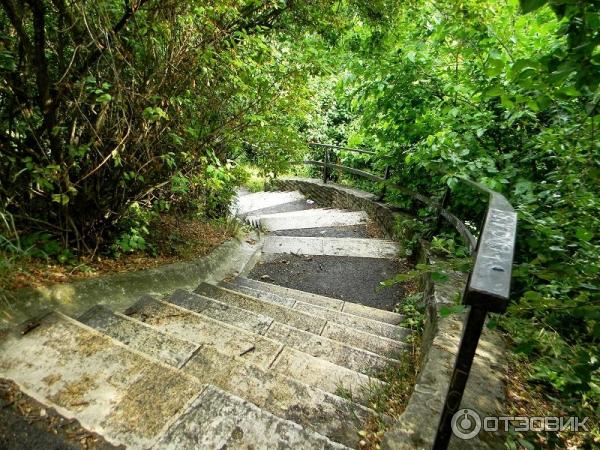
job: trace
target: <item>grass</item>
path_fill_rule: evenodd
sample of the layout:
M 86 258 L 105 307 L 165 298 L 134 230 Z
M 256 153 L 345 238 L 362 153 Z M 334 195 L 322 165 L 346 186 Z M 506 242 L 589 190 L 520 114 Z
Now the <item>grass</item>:
M 517 354 L 507 352 L 508 362 L 508 372 L 506 378 L 506 401 L 503 414 L 516 417 L 558 417 L 571 415 L 567 411 L 560 409 L 555 399 L 561 394 L 557 392 L 549 392 L 547 387 L 539 383 L 532 382 L 530 376 L 534 371 L 527 358 Z M 586 424 L 591 432 L 587 435 L 583 432 L 564 431 L 556 432 L 517 432 L 511 429 L 508 436 L 506 448 L 510 450 L 543 448 L 548 449 L 587 449 L 595 448 L 591 442 L 595 438 L 596 445 L 600 434 L 598 418 L 590 417 Z
M 404 298 L 397 310 L 406 317 L 400 326 L 408 328 L 414 331 L 406 341 L 410 348 L 399 354 L 390 356 L 398 362 L 388 365 L 372 376 L 385 383 L 369 382 L 363 387 L 364 397 L 368 399 L 367 404 L 375 413 L 366 420 L 359 432 L 357 448 L 364 450 L 376 450 L 380 448 L 380 444 L 388 425 L 383 418 L 390 418 L 394 421 L 398 421 L 409 401 L 420 369 L 421 352 L 421 338 L 424 322 L 424 314 L 422 310 L 423 293 L 416 291 L 413 285 L 412 293 Z M 352 401 L 351 393 L 340 386 L 335 393 Z
M 394 420 L 398 420 L 406 407 L 414 388 L 420 365 L 420 355 L 421 341 L 420 336 L 415 334 L 410 341 L 410 348 L 395 358 L 400 362 L 391 364 L 377 374 L 377 378 L 385 383 L 369 383 L 364 387 L 368 399 L 368 405 L 376 414 L 369 417 L 359 432 L 358 449 L 375 450 L 380 448 L 381 440 L 388 426 L 383 418 L 388 417 Z

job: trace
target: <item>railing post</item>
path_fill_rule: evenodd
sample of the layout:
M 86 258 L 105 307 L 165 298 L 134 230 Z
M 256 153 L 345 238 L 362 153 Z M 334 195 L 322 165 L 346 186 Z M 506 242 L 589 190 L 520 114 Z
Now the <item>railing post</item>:
M 325 148 L 324 164 L 323 173 L 323 182 L 326 183 L 327 183 L 328 179 L 328 175 L 329 155 L 329 149 L 327 148 Z
M 437 218 L 435 227 L 432 235 L 437 235 L 440 231 L 442 226 L 443 218 L 442 211 L 446 209 L 450 202 L 451 196 L 451 190 L 449 186 L 447 186 L 443 196 L 442 201 L 438 210 Z
M 390 166 L 386 165 L 384 176 L 384 180 L 382 188 L 380 193 L 377 199 L 377 201 L 381 201 L 384 199 L 387 187 L 386 182 L 389 179 L 390 175 Z
M 455 413 L 459 410 L 461 402 L 478 344 L 484 325 L 488 310 L 479 306 L 471 306 L 467 316 L 460 345 L 453 372 L 442 413 L 435 441 L 433 446 L 433 450 L 446 450 L 452 435 L 452 419 Z

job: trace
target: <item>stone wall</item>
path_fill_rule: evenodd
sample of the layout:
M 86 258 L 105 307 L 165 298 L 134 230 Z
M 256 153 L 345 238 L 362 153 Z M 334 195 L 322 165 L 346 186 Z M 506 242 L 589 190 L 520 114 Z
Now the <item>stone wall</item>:
M 447 281 L 434 283 L 428 274 L 423 279 L 427 311 L 421 351 L 422 357 L 420 371 L 414 390 L 404 412 L 396 423 L 385 433 L 381 447 L 390 450 L 415 450 L 432 448 L 461 337 L 464 317 L 460 315 L 440 316 L 440 309 L 446 305 L 453 305 L 458 295 L 462 294 L 466 281 L 466 274 L 455 272 L 449 274 Z M 497 333 L 486 329 L 481 337 L 461 407 L 474 409 L 482 416 L 491 416 L 499 413 L 504 397 L 504 378 L 506 371 L 506 361 L 504 357 L 504 343 Z M 365 210 L 390 239 L 396 236 L 396 218 L 401 214 L 390 206 L 376 201 L 376 197 L 370 193 L 330 183 L 326 184 L 319 180 L 293 177 L 272 180 L 270 188 L 280 190 L 298 190 L 320 205 L 355 210 Z M 453 436 L 449 446 L 453 449 L 504 449 L 503 435 L 482 432 L 470 440 L 461 440 Z M 420 260 L 424 262 L 431 262 L 426 245 L 423 245 Z
M 324 183 L 320 180 L 307 178 L 291 177 L 274 179 L 270 183 L 270 189 L 277 190 L 291 191 L 296 190 L 301 192 L 310 199 L 314 200 L 317 204 L 325 206 L 356 211 L 362 210 L 367 212 L 369 216 L 385 234 L 387 238 L 392 239 L 396 236 L 395 226 L 397 217 L 403 214 L 389 205 L 376 201 L 376 196 L 370 193 L 332 183 Z

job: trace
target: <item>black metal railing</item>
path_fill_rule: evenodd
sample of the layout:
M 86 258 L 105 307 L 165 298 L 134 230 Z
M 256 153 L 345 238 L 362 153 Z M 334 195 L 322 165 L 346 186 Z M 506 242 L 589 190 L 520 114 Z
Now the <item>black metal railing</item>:
M 312 160 L 304 160 L 303 163 L 323 167 L 323 182 L 326 183 L 329 181 L 330 173 L 329 168 L 336 169 L 377 182 L 382 182 L 388 179 L 390 174 L 390 167 L 386 165 L 383 176 L 379 176 L 370 172 L 354 168 L 333 163 L 331 163 L 331 158 L 332 152 L 339 150 L 370 155 L 377 155 L 374 151 L 363 149 L 359 149 L 336 145 L 311 142 L 308 147 L 319 147 L 324 149 L 324 162 Z M 382 200 L 386 192 L 386 186 L 384 183 L 377 200 Z
M 393 188 L 427 205 L 435 207 L 438 213 L 436 230 L 439 231 L 443 219 L 453 225 L 470 249 L 474 259 L 473 267 L 468 277 L 462 301 L 469 307 L 465 319 L 461 341 L 433 447 L 436 450 L 446 450 L 452 434 L 451 425 L 453 416 L 459 409 L 483 327 L 488 313 L 502 313 L 506 310 L 510 295 L 511 277 L 516 238 L 517 216 L 513 208 L 503 195 L 469 179 L 459 177 L 460 181 L 488 194 L 489 198 L 487 209 L 478 238 L 475 238 L 467 226 L 447 209 L 450 202 L 451 190 L 447 189 L 440 204 L 423 195 L 389 182 L 390 168 L 386 167 L 384 176 L 379 176 L 372 173 L 330 162 L 330 151 L 341 150 L 363 153 L 374 155 L 371 151 L 310 142 L 309 146 L 325 148 L 324 162 L 309 160 L 302 161 L 305 164 L 323 167 L 323 182 L 327 183 L 329 176 L 329 169 L 336 169 L 375 181 L 383 183 L 379 200 L 383 199 L 386 187 Z

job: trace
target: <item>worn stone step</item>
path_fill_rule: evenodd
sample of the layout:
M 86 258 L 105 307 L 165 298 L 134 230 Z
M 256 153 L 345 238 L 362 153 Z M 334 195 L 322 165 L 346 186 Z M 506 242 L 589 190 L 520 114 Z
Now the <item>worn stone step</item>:
M 341 450 L 347 448 L 341 444 L 332 441 L 320 434 L 310 431 L 291 421 L 280 418 L 241 398 L 213 386 L 209 385 L 176 421 L 172 425 L 153 448 L 155 450 L 210 449 L 218 450 L 231 448 L 256 449 L 298 449 Z
M 163 299 L 168 302 L 189 310 L 242 329 L 251 332 L 264 335 L 274 319 L 265 311 L 256 310 L 252 311 L 245 309 L 234 304 L 229 304 L 213 299 L 196 296 L 185 290 L 178 289 L 170 296 Z
M 326 321 L 329 321 L 378 336 L 399 340 L 405 339 L 409 330 L 391 324 L 358 316 L 303 302 L 297 300 L 291 308 L 278 304 L 270 303 L 267 299 L 263 300 L 252 297 L 248 295 L 219 286 L 203 283 L 194 291 L 235 306 L 253 311 L 261 311 L 278 321 L 320 335 Z M 301 320 L 295 320 L 304 326 L 298 326 L 286 320 L 299 312 L 304 313 Z M 313 329 L 308 329 L 309 325 Z M 317 324 L 321 325 L 320 329 Z
M 253 216 L 269 214 L 274 214 L 286 212 L 299 211 L 313 209 L 318 208 L 314 201 L 306 199 L 302 199 L 282 204 L 251 211 L 249 214 Z
M 221 282 L 220 285 L 255 297 L 282 304 L 291 308 L 295 303 L 298 300 L 336 310 L 341 311 L 344 305 L 344 300 L 319 295 L 303 291 L 300 291 L 274 284 L 259 281 L 249 278 L 241 277 L 237 277 L 227 281 Z M 295 293 L 301 293 L 304 295 L 298 295 Z
M 326 227 L 350 226 L 364 224 L 368 221 L 367 213 L 360 211 L 347 211 L 336 209 L 323 209 L 321 208 L 308 210 L 259 215 L 253 214 L 246 216 L 246 221 L 255 226 L 260 226 L 268 231 L 272 231 Z
M 348 327 L 332 322 L 327 322 L 321 334 L 321 335 L 330 339 L 345 343 L 348 345 L 364 349 L 374 353 L 394 359 L 399 359 L 400 355 L 408 349 L 409 345 L 404 342 L 392 339 L 377 336 L 377 339 L 373 339 L 373 335 L 359 330 L 354 330 Z M 406 338 L 411 333 L 406 329 Z
M 398 244 L 392 241 L 378 239 L 356 238 L 314 237 L 299 237 L 270 235 L 265 238 L 262 253 L 271 254 L 319 255 L 353 257 L 378 258 L 393 258 L 397 257 L 399 250 Z
M 358 404 L 285 376 L 272 370 L 266 370 L 247 363 L 242 358 L 228 358 L 210 348 L 203 348 L 190 359 L 183 368 L 185 372 L 208 384 L 214 385 L 234 395 L 241 397 L 266 411 L 277 416 L 294 422 L 307 429 L 325 436 L 334 441 L 351 447 L 355 446 L 361 422 L 374 413 Z
M 313 356 L 271 339 L 245 332 L 245 330 L 230 326 L 225 322 L 208 323 L 212 319 L 194 311 L 196 299 L 201 310 L 207 299 L 197 295 L 181 291 L 172 296 L 185 305 L 185 309 L 180 306 L 145 298 L 132 307 L 127 313 L 131 314 L 133 309 L 137 311 L 134 317 L 152 325 L 158 324 L 157 329 L 170 332 L 194 343 L 202 345 L 201 353 L 211 346 L 223 354 L 233 357 L 240 357 L 264 369 L 269 369 L 334 394 L 342 386 L 354 395 L 357 401 L 365 403 L 366 399 L 363 387 L 368 383 L 378 383 L 379 381 L 353 370 Z M 187 328 L 184 335 L 180 334 L 183 327 Z M 210 336 L 204 335 L 210 332 Z
M 310 315 L 279 304 L 272 303 L 243 294 L 210 284 L 202 283 L 195 290 L 196 293 L 215 299 L 221 302 L 247 310 L 250 314 L 259 311 L 263 312 L 267 316 L 282 323 L 285 323 L 296 328 L 319 335 L 326 323 L 326 319 Z
M 186 362 L 182 369 L 203 383 L 210 384 L 238 396 L 279 417 L 291 420 L 309 429 L 346 445 L 353 445 L 356 441 L 357 426 L 373 411 L 312 385 L 324 382 L 338 388 L 345 384 L 335 380 L 336 372 L 332 364 L 322 361 L 316 361 L 322 366 L 322 371 L 315 371 L 313 363 L 309 362 L 309 355 L 299 358 L 294 357 L 300 353 L 261 336 L 244 331 L 165 302 L 146 297 L 135 304 L 127 313 L 159 329 L 200 344 L 201 348 Z M 299 366 L 303 372 L 289 373 L 296 371 Z M 301 377 L 301 381 L 295 380 L 292 376 Z M 329 377 L 333 380 L 322 380 L 321 377 Z M 358 395 L 364 394 L 357 390 Z
M 343 366 L 366 375 L 377 377 L 385 368 L 400 363 L 395 359 L 389 358 L 365 349 L 319 335 L 304 331 L 279 322 L 274 322 L 267 332 L 265 336 L 315 357 L 327 360 L 339 366 Z M 380 343 L 381 353 L 398 356 L 396 342 L 392 341 L 392 349 L 383 349 Z M 381 344 L 388 344 L 385 340 Z M 368 342 L 362 346 L 369 346 Z
M 181 367 L 200 346 L 154 329 L 148 325 L 121 314 L 113 312 L 103 305 L 98 305 L 91 308 L 78 318 L 79 321 L 113 338 L 134 349 L 142 352 L 175 367 Z
M 299 191 L 287 191 L 285 192 L 259 192 L 246 195 L 237 198 L 235 203 L 232 208 L 235 214 L 239 216 L 243 216 L 253 211 L 300 200 L 304 200 L 305 198 Z
M 0 343 L 0 377 L 15 381 L 24 392 L 45 405 L 54 408 L 62 415 L 79 420 L 82 427 L 98 433 L 114 445 L 124 445 L 130 448 L 148 448 L 162 432 L 165 425 L 173 421 L 204 388 L 197 380 L 168 365 L 160 363 L 127 347 L 89 327 L 59 313 L 53 313 L 42 320 L 40 324 L 23 336 L 17 333 L 7 335 Z
M 195 295 L 185 291 L 178 291 L 168 300 L 189 310 L 201 313 L 206 304 L 221 295 L 225 295 L 222 300 L 231 302 L 239 306 L 262 311 L 276 320 L 263 335 L 271 339 L 314 357 L 326 360 L 336 365 L 370 376 L 394 361 L 376 354 L 319 336 L 325 325 L 325 321 L 314 317 L 307 316 L 298 318 L 295 311 L 284 308 L 249 297 L 236 295 L 227 296 L 227 292 L 222 292 L 215 286 L 209 285 L 205 286 L 201 285 L 197 290 L 207 296 Z M 284 322 L 294 317 L 301 328 L 289 325 Z M 313 327 L 317 332 L 304 331 Z
M 286 306 L 293 306 L 294 302 L 298 301 L 328 308 L 363 317 L 388 323 L 393 325 L 397 325 L 401 323 L 403 319 L 402 315 L 394 312 L 371 307 L 357 303 L 333 298 L 260 281 L 242 277 L 238 277 L 226 283 L 228 285 L 235 286 L 235 290 L 262 298 L 267 298 L 274 302 L 283 304 Z

